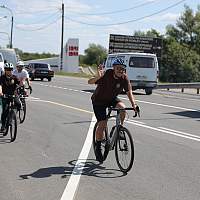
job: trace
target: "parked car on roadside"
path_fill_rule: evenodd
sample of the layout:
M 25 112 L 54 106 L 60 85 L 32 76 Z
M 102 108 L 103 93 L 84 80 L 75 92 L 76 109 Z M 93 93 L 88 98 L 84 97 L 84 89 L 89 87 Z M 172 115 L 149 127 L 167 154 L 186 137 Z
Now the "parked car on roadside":
M 44 78 L 48 79 L 48 81 L 51 81 L 52 77 L 54 77 L 54 72 L 51 68 L 49 64 L 43 63 L 29 63 L 28 67 L 27 68 L 29 75 L 32 81 L 33 80 L 38 78 L 41 79 L 43 81 Z

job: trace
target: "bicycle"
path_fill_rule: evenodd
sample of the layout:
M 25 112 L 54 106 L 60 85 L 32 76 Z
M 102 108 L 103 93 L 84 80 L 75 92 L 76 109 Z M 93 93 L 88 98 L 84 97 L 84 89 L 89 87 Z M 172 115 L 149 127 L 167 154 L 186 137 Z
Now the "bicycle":
M 128 129 L 121 125 L 120 114 L 120 112 L 129 110 L 133 110 L 133 108 L 117 108 L 109 107 L 108 109 L 108 113 L 106 117 L 107 122 L 110 118 L 116 118 L 115 123 L 116 124 L 112 127 L 110 133 L 108 130 L 108 125 L 104 132 L 104 139 L 101 144 L 102 153 L 103 157 L 103 161 L 105 161 L 108 155 L 109 151 L 116 149 L 115 150 L 115 156 L 118 166 L 122 172 L 127 173 L 132 168 L 134 160 L 134 145 L 132 137 L 130 132 Z M 98 124 L 96 121 L 93 132 L 93 147 L 95 155 L 96 157 L 96 150 L 95 152 L 96 144 L 96 129 Z M 137 105 L 135 115 L 132 117 L 140 116 L 140 110 L 138 106 Z M 117 112 L 117 114 L 115 115 L 111 115 L 112 110 Z M 130 156 L 129 160 L 127 160 L 128 158 L 127 157 L 130 152 Z
M 31 87 L 25 88 L 25 86 L 20 86 L 16 89 L 17 91 L 18 96 L 19 94 L 19 99 L 20 99 L 22 107 L 21 108 L 18 112 L 19 122 L 22 123 L 24 122 L 26 115 L 26 102 L 25 100 L 28 96 L 26 90 L 28 89 L 30 90 L 30 94 L 32 93 L 32 89 L 29 88 Z
M 15 103 L 14 101 L 16 97 L 16 95 L 5 95 L 5 93 L 2 97 L 2 98 L 7 99 L 9 103 L 8 104 L 8 113 L 6 117 L 5 126 L 5 131 L 3 132 L 3 136 L 5 136 L 9 133 L 7 132 L 10 131 L 10 139 L 11 137 L 10 141 L 13 142 L 15 141 L 17 133 L 17 125 L 16 108 Z

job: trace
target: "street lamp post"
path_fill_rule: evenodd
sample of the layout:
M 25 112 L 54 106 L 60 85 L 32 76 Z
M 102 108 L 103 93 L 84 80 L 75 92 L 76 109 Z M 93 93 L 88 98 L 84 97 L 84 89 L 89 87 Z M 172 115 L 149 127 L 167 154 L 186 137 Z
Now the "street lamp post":
M 14 47 L 13 46 L 12 42 L 13 40 L 13 14 L 12 10 L 4 5 L 1 5 L 0 8 L 4 8 L 8 10 L 11 14 L 12 18 L 11 16 L 11 27 L 10 40 L 10 48 Z

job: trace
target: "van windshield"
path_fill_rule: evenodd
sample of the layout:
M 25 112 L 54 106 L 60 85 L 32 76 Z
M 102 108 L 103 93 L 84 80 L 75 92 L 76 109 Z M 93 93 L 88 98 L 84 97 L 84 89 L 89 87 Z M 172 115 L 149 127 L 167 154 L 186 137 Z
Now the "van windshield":
M 155 67 L 155 63 L 154 58 L 150 57 L 131 57 L 129 61 L 129 65 L 130 67 L 139 68 L 153 68 Z

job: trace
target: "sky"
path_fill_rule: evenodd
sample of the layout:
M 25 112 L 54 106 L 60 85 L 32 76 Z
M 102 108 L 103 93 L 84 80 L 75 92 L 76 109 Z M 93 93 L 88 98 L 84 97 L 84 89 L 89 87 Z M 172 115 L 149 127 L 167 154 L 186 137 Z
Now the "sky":
M 64 19 L 64 45 L 69 38 L 79 38 L 79 53 L 84 55 L 84 50 L 92 43 L 99 44 L 108 49 L 109 43 L 109 34 L 115 34 L 132 35 L 136 31 L 147 31 L 151 29 L 155 29 L 162 34 L 164 34 L 166 26 L 169 24 L 175 25 L 180 16 L 184 11 L 184 5 L 187 5 L 195 11 L 197 11 L 197 6 L 200 2 L 199 0 L 121 0 L 123 1 L 115 0 L 30 0 L 0 0 L 0 6 L 3 5 L 10 9 L 0 8 L 0 46 L 5 47 L 9 41 L 11 30 L 11 16 L 13 15 L 14 22 L 13 33 L 13 47 L 19 48 L 24 52 L 39 52 L 37 53 L 48 52 L 58 54 L 60 53 L 61 45 L 61 6 L 63 2 L 65 8 Z

